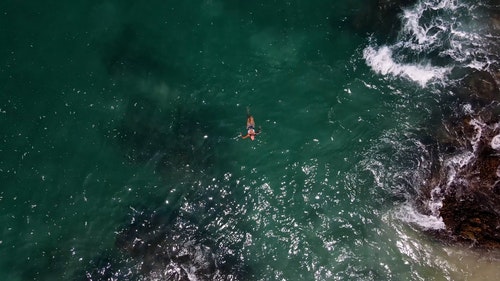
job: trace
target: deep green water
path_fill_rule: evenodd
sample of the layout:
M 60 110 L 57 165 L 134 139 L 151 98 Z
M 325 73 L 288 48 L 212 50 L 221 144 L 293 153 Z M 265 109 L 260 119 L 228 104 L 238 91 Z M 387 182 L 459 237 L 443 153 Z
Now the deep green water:
M 367 23 L 360 27 L 349 20 L 359 15 L 368 4 L 363 1 L 206 1 L 48 1 L 1 1 L 0 6 L 0 216 L 0 280 L 111 280 L 161 280 L 165 264 L 128 254 L 115 243 L 128 225 L 142 218 L 164 232 L 162 239 L 205 246 L 221 264 L 221 271 L 240 280 L 482 280 L 499 275 L 498 262 L 471 251 L 440 244 L 423 235 L 419 227 L 401 218 L 416 215 L 406 209 L 428 172 L 425 149 L 419 141 L 439 118 L 444 88 L 441 83 L 423 85 L 409 79 L 376 73 L 363 58 L 363 50 L 374 42 L 394 42 L 396 29 L 375 33 Z M 263 131 L 254 142 L 238 138 L 245 130 L 247 106 Z M 152 264 L 152 271 L 139 271 L 142 262 Z M 139 227 L 138 237 L 152 231 Z M 151 214 L 164 218 L 154 223 Z

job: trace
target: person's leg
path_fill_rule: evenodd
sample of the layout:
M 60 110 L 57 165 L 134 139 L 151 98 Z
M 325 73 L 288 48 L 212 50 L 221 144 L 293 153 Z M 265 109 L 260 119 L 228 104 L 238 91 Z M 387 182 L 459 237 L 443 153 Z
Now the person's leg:
M 255 128 L 255 124 L 253 116 L 250 115 L 247 119 L 247 130 L 250 126 Z

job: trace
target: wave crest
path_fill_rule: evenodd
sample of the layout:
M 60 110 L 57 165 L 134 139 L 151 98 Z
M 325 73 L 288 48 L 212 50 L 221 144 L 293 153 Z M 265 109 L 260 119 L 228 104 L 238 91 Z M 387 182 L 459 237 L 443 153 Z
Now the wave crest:
M 421 87 L 425 87 L 430 81 L 442 81 L 452 68 L 440 67 L 436 67 L 429 64 L 411 64 L 399 63 L 394 60 L 392 50 L 386 46 L 377 49 L 370 46 L 363 50 L 363 56 L 369 66 L 378 74 L 398 76 L 406 78 L 418 83 Z

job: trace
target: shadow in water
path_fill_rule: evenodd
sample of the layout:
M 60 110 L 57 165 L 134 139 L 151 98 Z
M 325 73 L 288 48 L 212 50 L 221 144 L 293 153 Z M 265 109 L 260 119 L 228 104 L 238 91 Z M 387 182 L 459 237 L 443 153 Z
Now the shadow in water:
M 178 212 L 163 207 L 156 210 L 135 211 L 131 215 L 131 221 L 117 232 L 116 243 L 116 252 L 103 254 L 95 258 L 84 272 L 78 272 L 80 280 L 111 280 L 110 278 L 133 280 L 245 280 L 244 276 L 248 276 L 248 270 L 236 254 L 228 254 L 217 248 L 206 233 L 197 225 L 178 217 Z M 233 249 L 237 254 L 239 249 Z

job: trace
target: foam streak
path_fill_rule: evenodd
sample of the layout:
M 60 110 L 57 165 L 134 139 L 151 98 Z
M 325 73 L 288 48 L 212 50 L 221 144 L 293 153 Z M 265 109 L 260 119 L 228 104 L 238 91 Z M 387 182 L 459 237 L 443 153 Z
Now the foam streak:
M 445 76 L 450 70 L 449 68 L 435 67 L 429 64 L 425 65 L 421 64 L 408 64 L 396 62 L 393 57 L 392 50 L 386 46 L 376 49 L 370 46 L 363 50 L 363 56 L 368 64 L 376 73 L 384 75 L 390 75 L 404 77 L 416 82 L 422 87 L 425 87 L 430 81 L 437 80 L 443 80 Z

